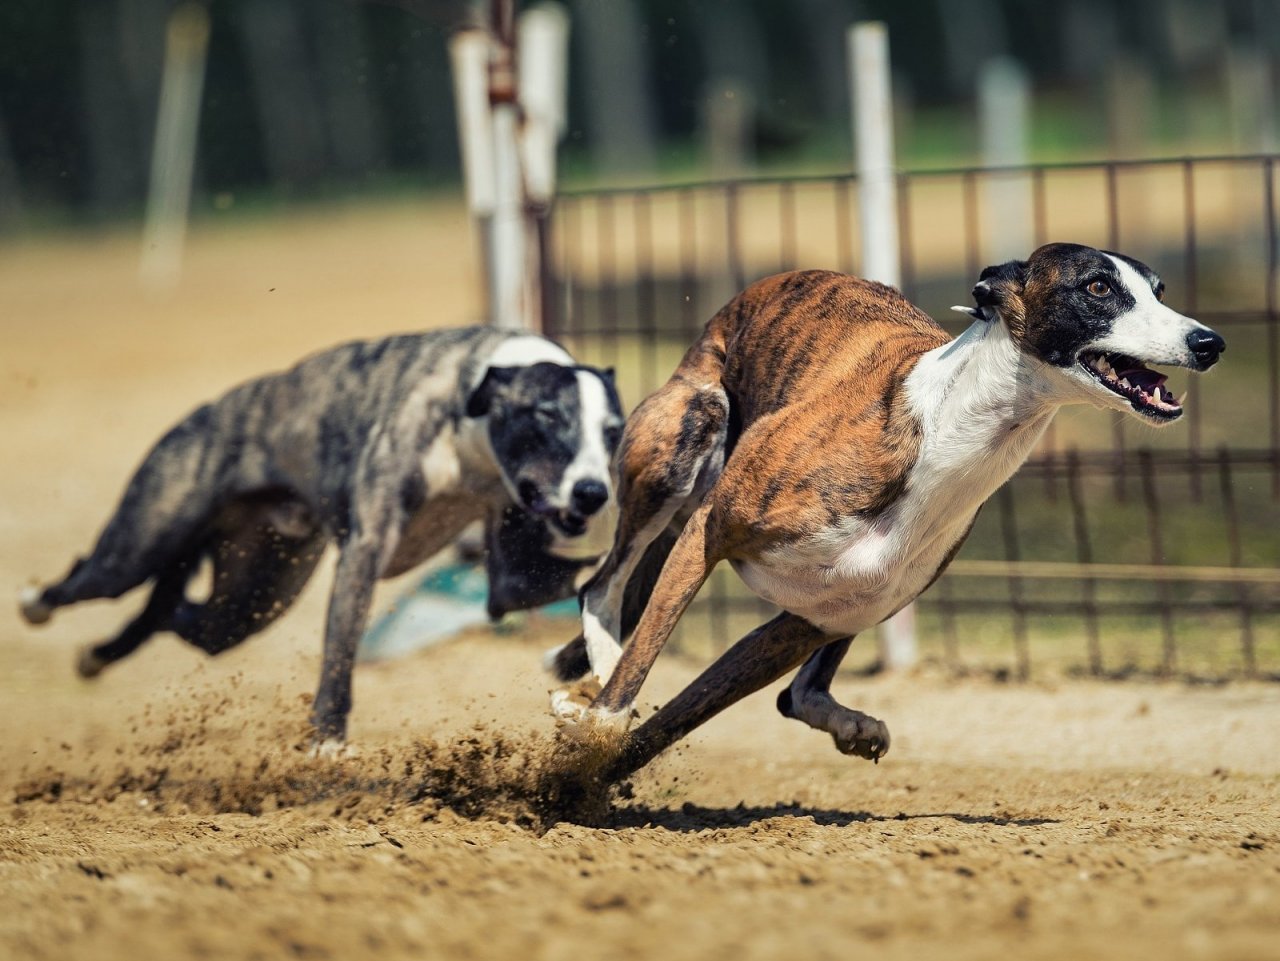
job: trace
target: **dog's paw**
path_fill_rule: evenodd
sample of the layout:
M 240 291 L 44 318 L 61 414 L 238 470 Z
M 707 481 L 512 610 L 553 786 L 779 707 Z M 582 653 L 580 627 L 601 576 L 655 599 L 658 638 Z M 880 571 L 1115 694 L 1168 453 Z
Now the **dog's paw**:
M 43 624 L 49 620 L 54 609 L 42 600 L 42 590 L 36 586 L 29 586 L 22 589 L 19 596 L 19 607 L 21 615 L 29 624 L 36 625 Z
M 579 722 L 587 719 L 592 704 L 603 688 L 596 678 L 590 677 L 583 680 L 552 691 L 550 695 L 552 715 L 561 721 Z
M 349 759 L 358 756 L 358 751 L 344 740 L 337 738 L 326 738 L 322 740 L 314 741 L 307 752 L 307 756 L 312 759 L 319 760 L 336 761 Z
M 849 709 L 843 709 L 834 717 L 830 732 L 837 748 L 842 754 L 858 756 L 876 762 L 889 750 L 890 738 L 888 729 L 884 722 L 863 713 Z
M 75 667 L 77 674 L 82 678 L 87 680 L 96 678 L 110 662 L 95 654 L 92 647 L 86 647 L 78 655 Z
M 591 667 L 583 640 L 579 637 L 549 650 L 543 655 L 542 666 L 545 671 L 557 680 L 566 684 L 582 678 L 590 673 Z

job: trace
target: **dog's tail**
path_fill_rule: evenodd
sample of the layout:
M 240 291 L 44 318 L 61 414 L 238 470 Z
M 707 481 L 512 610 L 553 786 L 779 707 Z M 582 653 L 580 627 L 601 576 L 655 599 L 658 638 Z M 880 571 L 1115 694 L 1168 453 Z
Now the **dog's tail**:
M 635 630 L 664 565 L 679 535 L 678 531 L 668 527 L 649 545 L 627 584 L 624 594 L 621 616 L 621 638 L 625 642 Z M 580 632 L 573 640 L 547 652 L 544 658 L 544 668 L 562 683 L 570 683 L 587 675 L 591 669 L 584 637 Z

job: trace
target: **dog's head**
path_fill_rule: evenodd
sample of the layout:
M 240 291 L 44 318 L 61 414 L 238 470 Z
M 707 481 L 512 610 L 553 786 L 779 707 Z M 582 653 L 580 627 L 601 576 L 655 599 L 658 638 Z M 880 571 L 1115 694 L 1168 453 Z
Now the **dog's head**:
M 491 366 L 465 403 L 468 417 L 487 418 L 487 436 L 504 483 L 513 500 L 529 513 L 545 518 L 564 534 L 574 538 L 586 532 L 589 519 L 600 512 L 613 496 L 610 463 L 621 436 L 624 419 L 612 371 L 542 362 L 524 366 Z
M 1148 368 L 1148 364 L 1176 366 L 1200 372 L 1210 369 L 1226 347 L 1223 338 L 1207 327 L 1163 305 L 1164 283 L 1149 267 L 1127 256 L 1076 244 L 1056 243 L 1040 247 L 1026 260 L 985 268 L 972 292 L 978 308 L 956 308 L 983 320 L 1003 322 L 1020 351 L 1042 362 L 1069 398 L 1132 413 L 1149 423 L 1164 426 L 1182 415 L 1181 403 L 1165 386 L 1166 376 Z

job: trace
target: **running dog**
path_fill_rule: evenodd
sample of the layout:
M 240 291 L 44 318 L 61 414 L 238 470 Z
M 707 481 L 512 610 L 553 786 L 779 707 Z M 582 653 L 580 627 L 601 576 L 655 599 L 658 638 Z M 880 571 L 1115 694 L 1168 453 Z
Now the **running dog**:
M 135 650 L 155 632 L 171 631 L 211 655 L 227 650 L 273 622 L 291 605 L 313 572 L 328 541 L 336 541 L 339 553 L 324 637 L 323 669 L 311 716 L 319 748 L 330 750 L 345 739 L 353 663 L 376 581 L 408 571 L 450 543 L 469 523 L 485 520 L 491 616 L 572 596 L 578 575 L 599 560 L 574 555 L 590 526 L 605 523 L 612 494 L 610 463 L 624 424 L 612 372 L 577 365 L 563 349 L 542 337 L 477 327 L 351 343 L 310 357 L 286 372 L 253 380 L 200 408 L 167 433 L 142 462 L 92 552 L 56 584 L 24 591 L 20 610 L 29 623 L 43 623 L 59 607 L 90 599 L 118 597 L 149 580 L 154 582 L 145 609 L 114 638 L 82 651 L 77 670 L 89 678 Z M 187 598 L 188 583 L 205 558 L 213 563 L 213 592 L 202 604 Z
M 582 593 L 584 634 L 550 655 L 550 667 L 566 683 L 589 672 L 604 685 L 586 709 L 562 690 L 554 706 L 562 714 L 625 727 L 641 685 L 679 618 L 718 562 L 728 561 L 750 589 L 783 612 L 736 643 L 687 688 L 626 737 L 612 776 L 623 777 L 726 707 L 800 666 L 799 673 L 777 699 L 779 712 L 832 735 L 839 751 L 878 761 L 891 743 L 885 723 L 834 701 L 829 685 L 853 638 L 901 610 L 934 582 L 957 553 L 985 500 L 1018 469 L 1060 406 L 1082 402 L 1122 412 L 1159 427 L 1179 419 L 1184 409 L 1149 363 L 1207 371 L 1226 346 L 1219 334 L 1163 305 L 1164 284 L 1151 269 L 1127 256 L 1058 242 L 1039 248 L 1028 259 L 986 268 L 972 291 L 977 307 L 957 307 L 975 322 L 955 340 L 891 287 L 831 272 L 809 271 L 777 275 L 750 286 L 713 317 L 666 385 L 643 402 L 628 421 L 618 455 L 619 524 L 613 549 Z

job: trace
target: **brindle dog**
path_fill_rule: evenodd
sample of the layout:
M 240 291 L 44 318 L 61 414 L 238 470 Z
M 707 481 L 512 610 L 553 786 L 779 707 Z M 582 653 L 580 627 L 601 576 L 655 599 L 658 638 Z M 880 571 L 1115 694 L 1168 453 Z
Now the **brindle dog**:
M 552 668 L 566 681 L 591 671 L 603 687 L 585 713 L 593 720 L 625 726 L 647 673 L 684 611 L 717 563 L 727 561 L 757 595 L 782 609 L 779 615 L 735 644 L 694 682 L 629 735 L 613 774 L 622 777 L 732 703 L 802 665 L 777 702 L 781 713 L 831 734 L 840 751 L 876 760 L 889 749 L 884 722 L 837 704 L 828 688 L 853 638 L 908 605 L 938 577 L 961 546 L 982 504 L 1024 461 L 1059 407 L 1078 402 L 1121 411 L 1157 427 L 1178 419 L 1183 409 L 1148 363 L 1207 371 L 1225 347 L 1219 334 L 1163 305 L 1164 284 L 1150 268 L 1123 255 L 1062 243 L 1043 246 L 1027 259 L 985 269 L 974 291 L 973 325 L 955 340 L 891 287 L 821 270 L 782 274 L 753 284 L 714 316 L 666 385 L 643 402 L 628 421 L 619 455 L 619 525 L 613 549 L 583 594 L 583 636 L 553 653 Z M 580 710 L 562 691 L 554 704 L 565 715 Z

